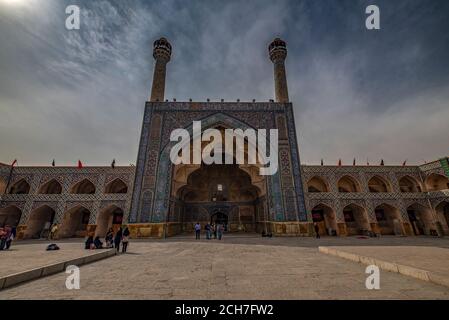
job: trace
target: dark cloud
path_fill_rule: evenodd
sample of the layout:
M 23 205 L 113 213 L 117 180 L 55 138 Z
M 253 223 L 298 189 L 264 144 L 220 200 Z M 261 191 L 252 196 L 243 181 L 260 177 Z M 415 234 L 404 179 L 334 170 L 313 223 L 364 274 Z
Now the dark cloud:
M 318 163 L 321 157 L 328 163 L 336 163 L 339 157 L 349 163 L 356 156 L 360 162 L 376 162 L 383 158 L 389 163 L 400 163 L 407 158 L 411 164 L 448 155 L 449 86 L 449 3 L 445 1 L 374 1 L 381 9 L 381 31 L 368 31 L 365 27 L 365 8 L 373 1 L 220 1 L 216 0 L 204 1 L 90 1 L 24 0 L 15 2 L 0 0 L 0 149 L 4 163 L 18 157 L 21 164 L 48 164 L 55 157 L 58 164 L 74 164 L 79 157 L 90 165 L 107 164 L 114 157 L 119 164 L 135 163 L 143 109 L 150 90 L 153 63 L 151 45 L 157 37 L 166 36 L 173 45 L 173 56 L 168 68 L 166 98 L 204 100 L 235 99 L 267 101 L 273 97 L 272 65 L 268 58 L 267 45 L 277 35 L 288 41 L 287 69 L 291 99 L 294 104 L 302 161 L 306 163 Z M 78 4 L 82 10 L 81 31 L 65 30 L 65 7 L 70 4 Z

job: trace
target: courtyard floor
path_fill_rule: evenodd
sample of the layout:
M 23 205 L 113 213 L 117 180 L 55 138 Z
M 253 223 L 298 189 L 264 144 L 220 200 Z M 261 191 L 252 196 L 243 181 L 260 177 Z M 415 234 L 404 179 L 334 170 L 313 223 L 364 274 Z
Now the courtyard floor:
M 81 267 L 81 290 L 66 290 L 65 283 L 67 274 L 61 273 L 0 291 L 0 299 L 449 299 L 449 288 L 386 271 L 381 271 L 380 290 L 368 290 L 365 286 L 366 275 L 365 270 L 366 266 L 318 252 L 318 246 L 376 246 L 378 251 L 383 252 L 381 246 L 402 246 L 411 255 L 409 246 L 419 246 L 449 248 L 449 239 L 408 237 L 408 238 L 385 237 L 378 239 L 338 238 L 323 238 L 318 240 L 311 238 L 264 238 L 254 235 L 230 235 L 221 240 L 205 240 L 195 241 L 189 234 L 163 240 L 135 240 L 130 243 L 129 252 Z M 36 245 L 36 241 L 16 242 L 15 250 L 21 251 Z M 61 242 L 61 246 L 65 244 L 82 246 L 82 240 L 67 240 Z M 443 263 L 449 264 L 449 260 L 441 262 L 441 257 L 430 254 L 427 259 Z M 7 255 L 0 251 L 0 268 Z M 37 244 L 44 247 L 47 242 Z

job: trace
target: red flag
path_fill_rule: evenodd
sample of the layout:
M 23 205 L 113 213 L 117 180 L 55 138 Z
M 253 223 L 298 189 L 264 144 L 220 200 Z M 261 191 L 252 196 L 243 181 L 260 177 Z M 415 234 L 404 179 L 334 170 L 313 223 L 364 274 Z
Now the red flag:
M 83 167 L 83 165 L 81 161 L 79 159 L 78 162 L 78 169 L 84 168 Z
M 353 162 L 353 166 L 357 165 L 356 164 L 356 159 L 354 157 Z
M 402 165 L 402 166 L 406 166 L 406 164 L 407 160 L 405 160 Z
M 18 162 L 16 158 L 12 163 L 11 166 L 11 167 L 15 167 L 13 166 L 16 165 Z
M 380 165 L 383 166 L 384 166 L 384 160 L 382 158 Z
M 338 166 L 341 166 L 342 164 L 341 158 L 340 160 L 339 158 Z

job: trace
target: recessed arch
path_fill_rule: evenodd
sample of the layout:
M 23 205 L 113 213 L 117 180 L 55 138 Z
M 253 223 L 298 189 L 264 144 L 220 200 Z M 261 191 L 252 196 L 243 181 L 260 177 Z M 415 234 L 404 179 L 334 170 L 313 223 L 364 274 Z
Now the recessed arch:
M 384 203 L 375 207 L 375 214 L 377 223 L 381 234 L 384 235 L 399 235 L 403 234 L 402 226 L 401 221 L 402 221 L 400 211 L 395 207 L 389 204 Z
M 445 176 L 440 174 L 432 173 L 427 177 L 425 181 L 426 183 L 427 191 L 437 191 L 449 189 L 449 179 Z
M 314 176 L 307 182 L 307 186 L 308 192 L 313 193 L 328 192 L 330 191 L 328 185 L 327 181 L 323 178 L 318 176 Z
M 28 194 L 30 190 L 30 185 L 25 179 L 21 179 L 15 183 L 11 186 L 9 190 L 9 194 Z
M 42 185 L 41 186 L 38 191 L 38 194 L 61 194 L 62 192 L 62 185 L 55 179 L 51 179 L 51 180 L 47 182 Z
M 32 238 L 36 239 L 43 238 L 47 237 L 55 217 L 55 210 L 48 205 L 44 205 L 32 211 L 28 219 L 26 232 L 25 234 L 25 238 Z
M 412 177 L 407 175 L 408 176 L 404 176 L 399 179 L 399 183 L 400 191 L 404 193 L 415 193 L 422 192 L 422 188 L 420 183 L 416 179 Z
M 338 191 L 343 193 L 360 192 L 361 192 L 360 182 L 353 177 L 348 175 L 345 175 L 339 179 L 337 183 Z
M 368 180 L 368 188 L 369 192 L 376 193 L 382 193 L 391 192 L 391 185 L 389 181 L 388 181 L 384 178 L 377 175 L 375 175 Z
M 343 214 L 346 226 L 346 230 L 348 235 L 359 235 L 364 234 L 371 229 L 367 213 L 365 208 L 356 204 L 349 204 L 343 208 Z
M 0 176 L 0 194 L 4 194 L 6 192 L 7 180 L 6 178 Z
M 94 194 L 96 190 L 95 186 L 91 181 L 87 179 L 83 179 L 74 185 L 71 189 L 71 193 L 74 194 Z
M 116 205 L 110 205 L 105 208 L 101 210 L 98 216 L 96 221 L 97 227 L 95 232 L 96 236 L 105 237 L 107 232 L 111 227 L 115 233 L 122 224 L 123 220 L 124 212 L 121 208 Z
M 434 221 L 430 208 L 429 208 L 418 203 L 413 203 L 407 207 L 407 212 L 410 223 L 413 230 L 414 235 L 430 235 L 430 230 L 433 229 L 435 230 Z
M 443 201 L 441 202 L 435 206 L 435 210 L 437 217 L 441 224 L 445 235 L 449 235 L 449 201 Z
M 60 233 L 59 233 L 61 238 L 84 237 L 86 234 L 87 225 L 88 225 L 91 212 L 83 206 L 79 205 L 72 208 L 65 212 L 63 220 L 61 224 Z
M 105 188 L 105 193 L 109 194 L 113 193 L 114 194 L 126 194 L 128 191 L 128 187 L 124 181 L 119 178 L 117 178 L 107 184 Z
M 8 225 L 14 227 L 18 226 L 22 214 L 22 210 L 16 206 L 15 205 L 11 205 L 0 209 L 0 227 L 4 227 Z
M 311 209 L 312 217 L 313 222 L 318 224 L 319 229 L 319 235 L 332 235 L 339 230 L 338 229 L 335 211 L 331 207 L 324 204 L 319 204 L 315 206 Z

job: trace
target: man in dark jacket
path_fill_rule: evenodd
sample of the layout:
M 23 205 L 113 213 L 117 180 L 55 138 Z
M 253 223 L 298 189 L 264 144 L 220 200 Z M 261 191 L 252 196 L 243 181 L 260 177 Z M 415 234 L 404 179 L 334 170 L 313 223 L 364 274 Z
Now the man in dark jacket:
M 120 226 L 120 228 L 117 232 L 114 239 L 114 243 L 117 253 L 118 253 L 120 248 L 120 244 L 122 240 L 122 229 Z

